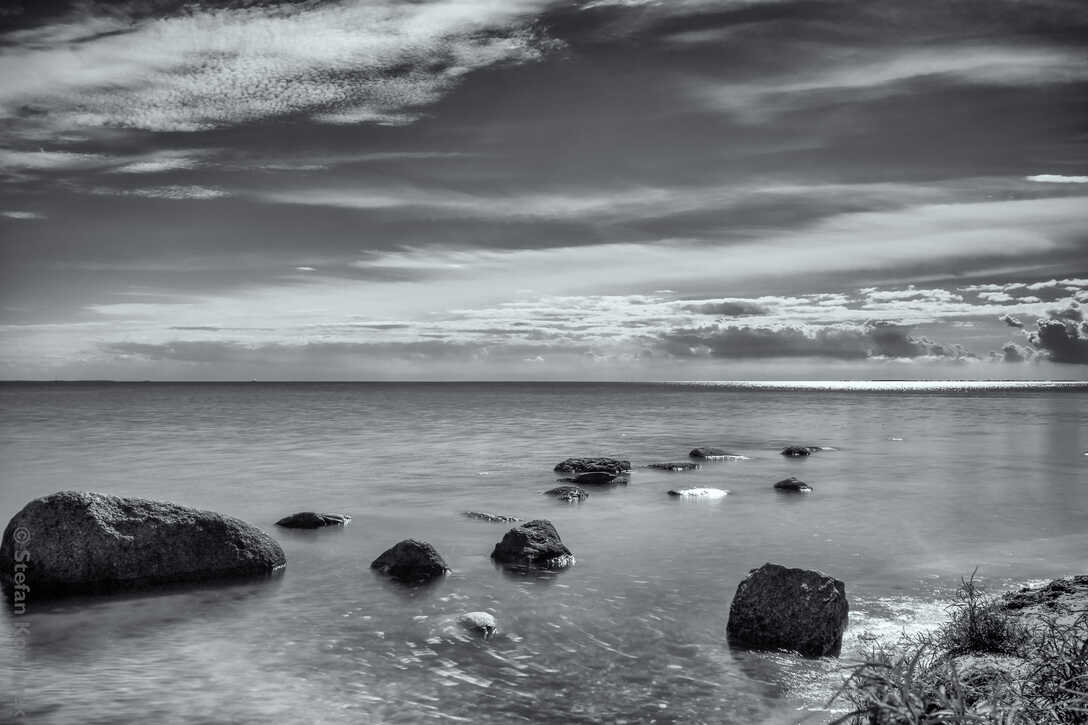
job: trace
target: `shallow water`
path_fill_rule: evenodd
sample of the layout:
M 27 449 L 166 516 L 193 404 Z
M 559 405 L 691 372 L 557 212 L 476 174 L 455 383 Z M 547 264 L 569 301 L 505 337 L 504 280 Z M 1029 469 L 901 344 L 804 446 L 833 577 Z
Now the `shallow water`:
M 835 661 L 810 662 L 789 655 L 733 653 L 725 644 L 724 626 L 733 590 L 749 569 L 769 561 L 824 570 L 844 580 L 853 611 L 843 656 L 855 654 L 869 636 L 933 626 L 960 577 L 977 567 L 991 589 L 1082 571 L 1088 542 L 1088 389 L 818 389 L 764 386 L 569 384 L 184 384 L 0 385 L 0 520 L 5 521 L 32 497 L 72 488 L 168 499 L 241 517 L 274 534 L 288 554 L 288 569 L 271 580 L 171 590 L 151 595 L 34 602 L 27 616 L 0 615 L 0 693 L 39 723 L 367 722 L 816 722 L 837 678 Z M 578 560 L 573 569 L 537 578 L 510 576 L 493 567 L 488 554 L 509 526 L 464 518 L 465 509 L 551 519 Z M 555 483 L 554 463 L 574 455 L 617 455 L 635 463 L 630 485 L 600 490 L 582 504 L 561 504 L 538 494 Z M 368 562 L 407 536 L 427 539 L 443 554 L 454 573 L 433 587 L 408 591 L 372 575 Z M 311 509 L 350 513 L 355 520 L 343 530 L 292 533 L 272 526 L 284 514 Z M 674 473 L 636 468 L 647 463 L 680 459 L 695 445 L 719 446 L 751 460 L 705 463 L 700 471 Z M 494 612 L 501 634 L 486 643 L 464 638 L 449 618 L 474 609 Z M 729 496 L 710 500 L 669 497 L 666 490 L 680 487 L 727 488 Z M 811 483 L 814 493 L 788 496 L 770 487 L 791 474 Z M 802 460 L 777 453 L 788 442 L 835 447 Z

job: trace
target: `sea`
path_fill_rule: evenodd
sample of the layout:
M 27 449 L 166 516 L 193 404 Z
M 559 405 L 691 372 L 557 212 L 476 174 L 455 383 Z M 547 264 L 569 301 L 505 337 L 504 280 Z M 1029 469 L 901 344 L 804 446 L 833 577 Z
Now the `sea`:
M 59 383 L 0 384 L 0 525 L 36 496 L 72 489 L 167 500 L 239 517 L 272 534 L 283 546 L 289 563 L 277 577 L 119 595 L 30 601 L 26 613 L 0 612 L 0 722 L 55 723 L 180 723 L 822 723 L 843 712 L 833 697 L 845 671 L 875 640 L 936 627 L 943 619 L 962 577 L 972 575 L 992 594 L 1088 569 L 1088 383 L 712 382 L 678 383 Z M 851 611 L 841 658 L 807 660 L 791 654 L 731 650 L 724 635 L 730 602 L 741 579 L 766 562 L 817 569 L 844 581 Z M 489 553 L 510 526 L 465 517 L 466 510 L 551 520 L 577 560 L 568 570 L 537 575 L 511 574 L 493 565 Z M 581 504 L 561 503 L 541 493 L 556 484 L 555 463 L 572 456 L 615 456 L 633 462 L 629 485 L 594 489 Z M 384 550 L 406 537 L 427 540 L 443 555 L 452 572 L 432 587 L 408 588 L 377 576 L 368 566 Z M 314 531 L 285 530 L 274 523 L 286 514 L 310 510 L 351 514 L 350 526 Z M 744 457 L 681 473 L 646 469 L 650 463 L 686 460 L 695 446 L 715 446 Z M 492 612 L 500 630 L 490 641 L 470 637 L 455 624 L 458 614 Z M 666 491 L 683 487 L 726 488 L 730 495 L 714 500 L 678 499 Z M 772 484 L 791 475 L 810 483 L 810 494 L 783 495 Z M 779 452 L 790 443 L 824 448 L 807 458 L 787 458 Z

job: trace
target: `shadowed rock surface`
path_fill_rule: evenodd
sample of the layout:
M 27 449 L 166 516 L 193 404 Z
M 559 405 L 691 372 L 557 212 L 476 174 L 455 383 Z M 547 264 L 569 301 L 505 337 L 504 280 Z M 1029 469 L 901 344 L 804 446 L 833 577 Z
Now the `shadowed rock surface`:
M 283 518 L 276 522 L 277 526 L 288 528 L 313 529 L 329 526 L 344 526 L 351 522 L 351 515 L 309 512 L 301 512 Z
M 468 632 L 479 636 L 485 639 L 489 639 L 494 635 L 498 628 L 497 622 L 494 616 L 486 612 L 469 612 L 459 616 L 457 621 Z
M 796 493 L 808 493 L 813 491 L 812 487 L 805 482 L 795 477 L 791 477 L 779 481 L 774 484 L 774 488 L 780 491 Z
M 731 605 L 727 627 L 727 635 L 731 645 L 760 650 L 793 650 L 807 657 L 838 656 L 841 650 L 842 638 L 848 619 L 848 605 L 843 582 L 817 571 L 786 567 L 776 564 L 768 563 L 751 572 L 739 585 Z
M 444 560 L 430 543 L 407 538 L 384 552 L 371 563 L 371 568 L 402 582 L 411 583 L 425 582 L 446 575 L 448 568 Z
M 591 472 L 604 472 L 616 475 L 631 471 L 631 465 L 629 461 L 611 458 L 568 458 L 555 466 L 554 470 L 559 473 L 576 474 Z
M 781 451 L 782 455 L 793 457 L 801 457 L 808 456 L 821 450 L 821 448 L 816 446 L 788 446 Z
M 236 518 L 161 501 L 121 497 L 91 492 L 63 491 L 31 501 L 9 521 L 0 546 L 0 581 L 5 587 L 24 582 L 36 598 L 69 594 L 105 592 L 180 582 L 198 582 L 222 578 L 268 574 L 284 566 L 287 559 L 278 543 L 259 529 Z M 16 569 L 16 552 L 24 543 L 33 556 L 25 570 Z
M 556 487 L 544 492 L 544 495 L 549 495 L 570 503 L 581 501 L 589 498 L 589 493 L 584 489 L 577 486 L 569 485 Z
M 471 511 L 467 511 L 462 513 L 466 517 L 495 523 L 519 522 L 521 519 L 517 517 L 481 512 Z
M 701 467 L 700 464 L 692 462 L 666 462 L 662 463 L 652 463 L 645 466 L 650 469 L 677 472 L 697 470 Z
M 619 475 L 603 471 L 589 471 L 562 480 L 567 482 L 579 485 L 616 485 L 629 483 L 629 478 L 625 475 Z
M 495 547 L 492 553 L 492 559 L 501 564 L 518 567 L 561 568 L 574 564 L 574 558 L 571 552 L 562 542 L 554 526 L 548 520 L 533 520 L 511 529 Z

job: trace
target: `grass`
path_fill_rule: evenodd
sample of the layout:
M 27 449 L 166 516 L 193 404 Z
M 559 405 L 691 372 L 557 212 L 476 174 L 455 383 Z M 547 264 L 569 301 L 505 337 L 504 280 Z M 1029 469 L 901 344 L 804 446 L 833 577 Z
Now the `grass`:
M 843 685 L 833 700 L 846 701 L 852 707 L 848 713 L 834 721 L 833 725 L 926 725 L 951 724 L 1020 725 L 1088 723 L 1088 611 L 1069 611 L 1043 617 L 1030 628 L 1005 612 L 996 599 L 984 596 L 976 583 L 975 575 L 962 579 L 956 602 L 951 606 L 949 621 L 934 633 L 902 639 L 896 646 L 878 645 L 865 654 L 861 663 L 848 668 Z

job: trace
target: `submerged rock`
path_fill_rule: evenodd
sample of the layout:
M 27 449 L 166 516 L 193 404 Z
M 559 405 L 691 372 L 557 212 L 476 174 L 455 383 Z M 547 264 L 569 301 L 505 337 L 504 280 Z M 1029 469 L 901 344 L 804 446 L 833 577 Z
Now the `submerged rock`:
M 722 498 L 729 494 L 729 491 L 715 488 L 689 488 L 670 490 L 667 493 L 672 496 L 682 497 L 703 498 L 708 498 L 713 499 Z
M 788 446 L 781 451 L 781 454 L 790 457 L 801 457 L 810 455 L 821 450 L 821 447 L 809 446 Z
M 625 475 L 619 475 L 603 471 L 590 471 L 561 480 L 578 485 L 616 485 L 629 483 L 629 478 Z
M 329 526 L 344 526 L 350 523 L 352 517 L 345 514 L 319 513 L 312 512 L 300 512 L 283 518 L 276 522 L 277 526 L 289 528 L 314 529 Z
M 533 520 L 509 530 L 504 537 L 495 547 L 491 555 L 492 559 L 501 564 L 512 566 L 543 568 L 561 568 L 574 564 L 574 558 L 571 552 L 562 542 L 554 526 L 548 520 Z
M 616 475 L 631 471 L 631 465 L 629 461 L 611 458 L 569 458 L 556 465 L 554 469 L 558 473 L 578 474 L 590 472 L 606 472 Z
M 498 631 L 498 625 L 494 616 L 486 612 L 469 612 L 459 616 L 457 621 L 467 632 L 480 636 L 485 639 L 489 639 Z
M 843 582 L 817 571 L 786 567 L 776 564 L 768 563 L 751 571 L 738 587 L 730 608 L 727 631 L 730 644 L 757 650 L 793 650 L 807 657 L 836 656 L 841 652 L 842 638 L 848 619 L 848 605 Z
M 254 526 L 235 518 L 162 501 L 122 497 L 90 492 L 63 491 L 31 501 L 10 520 L 0 544 L 0 582 L 16 596 L 29 590 L 36 597 L 61 596 L 66 594 L 104 592 L 179 582 L 199 582 L 221 578 L 268 574 L 286 565 L 285 554 L 277 542 Z M 29 565 L 16 555 L 20 549 L 31 554 Z
M 748 457 L 728 452 L 719 448 L 707 447 L 698 447 L 689 452 L 689 457 L 710 460 L 746 460 Z
M 812 487 L 805 482 L 795 477 L 791 477 L 779 481 L 774 484 L 774 488 L 778 490 L 787 492 L 806 493 L 812 492 Z
M 577 486 L 569 485 L 555 487 L 543 493 L 547 495 L 553 496 L 568 503 L 578 502 L 588 498 L 589 494 L 586 490 Z
M 371 568 L 400 581 L 410 583 L 426 582 L 444 575 L 449 571 L 445 561 L 430 543 L 407 538 L 384 552 L 371 563 Z
M 521 520 L 517 517 L 488 513 L 484 512 L 468 511 L 462 513 L 463 515 L 470 518 L 496 523 L 517 522 Z
M 647 465 L 646 468 L 665 471 L 678 472 L 697 470 L 701 468 L 700 464 L 692 462 L 666 462 L 662 463 L 652 463 Z

